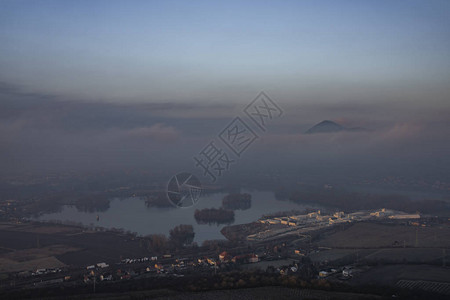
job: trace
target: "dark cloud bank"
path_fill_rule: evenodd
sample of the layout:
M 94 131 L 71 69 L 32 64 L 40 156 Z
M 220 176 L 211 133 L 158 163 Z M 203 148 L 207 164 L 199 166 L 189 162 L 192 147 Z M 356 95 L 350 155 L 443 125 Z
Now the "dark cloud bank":
M 109 170 L 127 167 L 180 169 L 193 168 L 192 157 L 208 142 L 236 115 L 243 115 L 241 111 L 244 105 L 235 103 L 212 104 L 195 102 L 186 103 L 117 103 L 85 101 L 23 91 L 3 82 L 0 86 L 0 160 L 2 174 L 30 171 L 39 172 L 74 170 L 82 171 Z M 348 172 L 409 175 L 414 174 L 449 178 L 450 128 L 448 108 L 418 107 L 400 102 L 348 103 L 309 103 L 295 100 L 279 103 L 285 111 L 284 116 L 272 123 L 268 131 L 250 147 L 236 168 L 258 172 L 265 168 L 272 170 L 288 170 L 343 173 Z M 346 127 L 363 127 L 371 130 L 359 132 L 344 132 L 308 135 L 304 134 L 307 129 L 325 119 L 330 119 Z

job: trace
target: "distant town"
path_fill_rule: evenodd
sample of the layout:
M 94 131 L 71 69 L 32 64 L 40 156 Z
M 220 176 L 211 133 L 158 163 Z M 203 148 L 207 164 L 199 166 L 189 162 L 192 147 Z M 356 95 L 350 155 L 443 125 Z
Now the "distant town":
M 390 220 L 415 220 L 420 219 L 420 214 L 408 214 L 404 212 L 391 210 L 383 208 L 375 211 L 359 211 L 347 214 L 342 211 L 336 212 L 331 215 L 321 214 L 321 210 L 302 215 L 296 215 L 284 217 L 279 217 L 263 219 L 258 220 L 260 223 L 265 224 L 278 225 L 276 224 L 288 225 L 288 228 L 278 228 L 270 229 L 250 235 L 246 238 L 249 240 L 265 240 L 285 235 L 297 235 L 306 233 L 310 231 L 318 230 L 330 226 L 353 222 L 385 219 Z
M 0 298 L 22 298 L 28 295 L 56 295 L 63 297 L 72 293 L 91 297 L 96 294 L 134 290 L 147 291 L 147 297 L 154 297 L 148 290 L 156 290 L 163 297 L 176 286 L 176 292 L 220 291 L 224 290 L 269 287 L 298 288 L 309 293 L 331 289 L 345 293 L 358 293 L 362 291 L 375 297 L 398 295 L 408 297 L 418 290 L 436 299 L 450 295 L 449 287 L 450 237 L 449 203 L 444 199 L 413 200 L 401 194 L 381 194 L 351 191 L 333 183 L 313 184 L 286 180 L 283 184 L 266 183 L 264 176 L 255 175 L 255 180 L 248 184 L 254 188 L 268 188 L 275 203 L 290 203 L 307 208 L 299 210 L 277 211 L 276 204 L 271 212 L 244 224 L 234 223 L 236 215 L 249 212 L 260 199 L 249 192 L 240 192 L 239 188 L 226 188 L 222 186 L 205 186 L 205 195 L 225 194 L 218 202 L 220 207 L 194 208 L 183 211 L 193 216 L 194 221 L 205 226 L 220 226 L 223 239 L 194 242 L 195 232 L 191 224 L 175 224 L 169 235 L 159 234 L 140 235 L 122 228 L 99 226 L 100 215 L 109 210 L 112 199 L 141 201 L 147 209 L 174 210 L 163 194 L 162 174 L 155 175 L 138 172 L 129 172 L 101 177 L 94 175 L 87 179 L 70 175 L 39 179 L 32 177 L 18 181 L 9 181 L 3 185 L 3 196 L 0 202 Z M 61 220 L 39 221 L 37 217 L 47 213 L 56 212 L 68 205 L 79 211 L 93 214 L 92 224 L 85 224 Z
M 77 289 L 83 293 L 93 293 L 104 292 L 111 288 L 124 290 L 133 282 L 145 289 L 151 287 L 164 288 L 167 284 L 167 278 L 178 280 L 183 288 L 192 291 L 207 289 L 254 287 L 265 281 L 288 286 L 299 284 L 315 289 L 322 285 L 343 286 L 356 282 L 368 282 L 374 262 L 379 266 L 402 263 L 402 268 L 412 268 L 412 273 L 421 271 L 413 271 L 415 262 L 422 261 L 426 252 L 431 268 L 447 268 L 448 253 L 444 249 L 450 246 L 450 222 L 448 218 L 441 218 L 417 213 L 413 214 L 383 208 L 381 209 L 350 212 L 338 211 L 326 213 L 322 210 L 311 210 L 300 214 L 280 213 L 275 216 L 266 216 L 252 223 L 227 226 L 221 231 L 229 241 L 206 241 L 201 246 L 191 242 L 195 232 L 187 225 L 177 226 L 171 233 L 170 240 L 158 235 L 141 237 L 121 232 L 91 230 L 73 226 L 24 221 L 4 222 L 0 224 L 0 233 L 3 240 L 8 239 L 13 235 L 16 243 L 22 247 L 31 237 L 36 238 L 34 247 L 20 250 L 9 250 L 0 260 L 11 260 L 10 267 L 2 263 L 2 274 L 1 293 L 12 296 L 23 295 L 24 291 L 35 290 L 60 291 L 61 295 Z M 422 290 L 445 295 L 450 293 L 450 284 L 423 285 Z M 18 264 L 12 261 L 31 255 L 36 257 L 32 260 Z M 203 276 L 211 276 L 205 284 L 191 284 Z M 399 281 L 397 285 L 418 287 L 418 283 Z M 361 233 L 371 238 L 352 241 Z M 112 242 L 118 246 L 114 249 L 107 249 Z M 103 261 L 96 261 L 94 257 L 104 257 Z M 104 246 L 96 246 L 99 241 L 104 241 Z M 391 232 L 388 238 L 383 238 L 387 231 Z M 335 237 L 344 234 L 346 239 Z M 393 257 L 391 251 L 397 251 Z

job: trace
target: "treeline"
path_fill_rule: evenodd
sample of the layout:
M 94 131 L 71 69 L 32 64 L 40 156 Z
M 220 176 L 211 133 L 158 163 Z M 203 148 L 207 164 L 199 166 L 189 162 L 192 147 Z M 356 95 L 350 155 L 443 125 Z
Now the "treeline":
M 169 250 L 174 250 L 183 248 L 184 246 L 192 244 L 195 236 L 195 233 L 192 225 L 181 224 L 171 229 L 169 233 L 169 237 L 163 234 L 152 234 L 148 235 L 143 238 L 143 242 L 146 247 L 150 252 L 157 253 L 164 253 Z
M 88 195 L 78 198 L 75 203 L 75 206 L 78 211 L 85 212 L 93 213 L 94 212 L 103 212 L 108 210 L 110 206 L 110 201 L 106 195 L 102 194 L 94 195 L 96 194 L 90 194 L 92 195 Z
M 197 223 L 202 224 L 210 224 L 214 223 L 221 224 L 229 224 L 233 222 L 234 222 L 234 211 L 221 208 L 217 209 L 216 208 L 212 208 L 210 209 L 205 209 L 199 210 L 197 209 L 194 214 L 195 220 L 196 218 Z
M 448 214 L 450 211 L 450 204 L 442 200 L 412 200 L 407 196 L 396 194 L 373 194 L 352 192 L 341 189 L 334 189 L 328 190 L 318 187 L 308 186 L 291 193 L 289 200 L 298 203 L 312 203 L 326 207 L 333 207 L 348 211 L 371 209 L 385 208 L 413 213 L 418 212 L 426 214 Z

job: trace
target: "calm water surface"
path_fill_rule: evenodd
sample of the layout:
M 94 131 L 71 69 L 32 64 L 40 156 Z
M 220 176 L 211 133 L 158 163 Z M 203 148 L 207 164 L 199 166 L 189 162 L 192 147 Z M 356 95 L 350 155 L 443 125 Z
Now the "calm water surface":
M 163 208 L 147 207 L 143 198 L 120 198 L 112 199 L 108 210 L 104 212 L 96 212 L 92 213 L 79 211 L 73 206 L 64 206 L 61 212 L 42 215 L 37 219 L 45 220 L 75 221 L 86 225 L 95 224 L 93 225 L 108 228 L 121 228 L 135 232 L 141 235 L 160 233 L 168 235 L 170 229 L 180 224 L 189 224 L 193 225 L 195 233 L 195 241 L 200 243 L 208 239 L 224 239 L 220 231 L 225 225 L 219 225 L 197 224 L 194 215 L 195 209 L 210 208 L 220 208 L 221 206 L 223 197 L 227 195 L 226 193 L 219 193 L 204 196 L 200 199 L 197 205 L 191 208 Z M 264 214 L 295 209 L 302 209 L 307 206 L 297 204 L 287 201 L 282 201 L 276 200 L 272 192 L 260 191 L 243 191 L 252 195 L 252 207 L 247 210 L 235 210 L 235 221 L 231 224 L 241 224 L 251 222 L 256 220 Z M 99 222 L 96 219 L 98 214 L 100 218 Z

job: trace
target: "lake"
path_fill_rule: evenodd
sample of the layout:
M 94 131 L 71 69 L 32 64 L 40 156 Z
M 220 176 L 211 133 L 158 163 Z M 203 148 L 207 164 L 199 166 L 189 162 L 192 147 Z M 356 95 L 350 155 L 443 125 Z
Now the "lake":
M 189 224 L 194 227 L 195 235 L 194 241 L 200 244 L 205 240 L 218 239 L 224 239 L 220 231 L 225 225 L 219 225 L 197 224 L 194 215 L 195 209 L 212 208 L 220 208 L 222 204 L 222 199 L 228 193 L 217 193 L 202 196 L 194 207 L 188 208 L 165 208 L 147 207 L 143 198 L 134 197 L 132 198 L 116 198 L 111 200 L 109 209 L 104 212 L 96 212 L 92 213 L 79 211 L 73 206 L 64 206 L 61 212 L 45 214 L 36 219 L 44 221 L 55 220 L 80 222 L 85 225 L 92 225 L 108 228 L 122 228 L 143 235 L 159 233 L 168 235 L 170 229 L 180 224 Z M 243 190 L 242 193 L 248 193 L 252 195 L 252 207 L 247 210 L 235 210 L 235 221 L 231 224 L 241 224 L 255 221 L 265 214 L 281 211 L 286 211 L 294 209 L 300 210 L 310 206 L 297 204 L 287 201 L 280 201 L 275 199 L 273 192 L 263 191 L 255 191 Z M 95 220 L 98 214 L 99 221 Z

